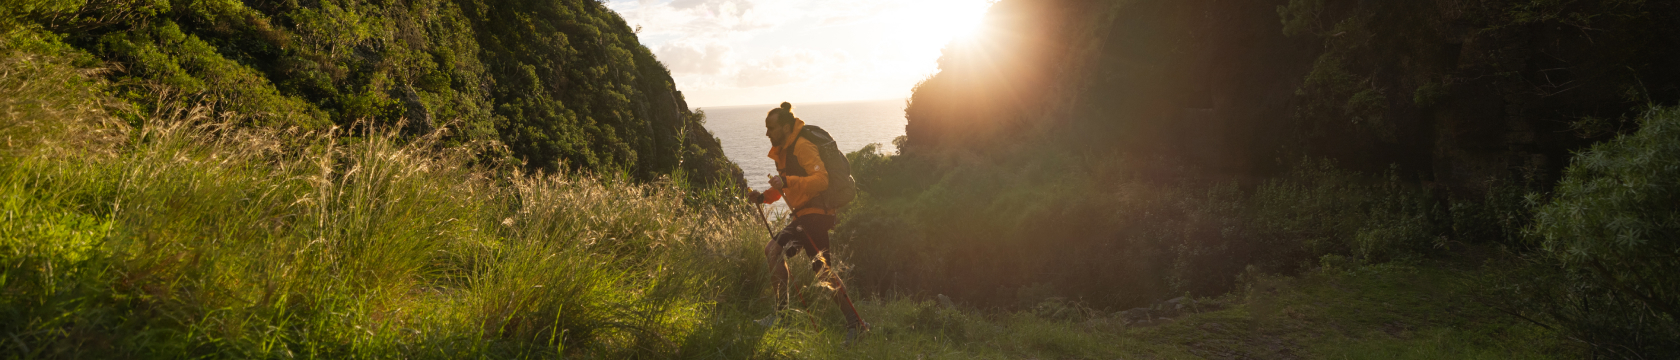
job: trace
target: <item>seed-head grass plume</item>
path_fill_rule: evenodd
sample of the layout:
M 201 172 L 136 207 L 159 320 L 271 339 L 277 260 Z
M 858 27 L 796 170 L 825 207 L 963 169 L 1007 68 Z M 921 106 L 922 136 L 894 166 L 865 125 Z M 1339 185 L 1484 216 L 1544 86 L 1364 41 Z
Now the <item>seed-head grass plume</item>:
M 439 146 L 443 134 L 405 136 L 395 129 L 366 125 L 316 131 L 241 128 L 237 113 L 215 113 L 188 94 L 154 93 L 160 104 L 132 125 L 109 114 L 100 92 L 32 85 L 35 81 L 57 77 L 99 84 L 71 66 L 10 54 L 0 62 L 20 65 L 0 79 L 6 113 L 0 128 L 11 140 L 0 163 L 0 204 L 7 219 L 0 227 L 0 289 L 0 332 L 18 336 L 0 349 L 29 356 L 144 357 L 167 354 L 218 357 L 425 357 L 590 355 L 609 357 L 664 357 L 733 340 L 733 329 L 710 322 L 755 302 L 765 288 L 753 249 L 762 239 L 749 209 L 736 201 L 695 201 L 696 194 L 725 191 L 682 188 L 683 181 L 638 182 L 624 177 L 578 173 L 534 174 L 475 165 L 475 154 L 501 146 L 493 143 Z

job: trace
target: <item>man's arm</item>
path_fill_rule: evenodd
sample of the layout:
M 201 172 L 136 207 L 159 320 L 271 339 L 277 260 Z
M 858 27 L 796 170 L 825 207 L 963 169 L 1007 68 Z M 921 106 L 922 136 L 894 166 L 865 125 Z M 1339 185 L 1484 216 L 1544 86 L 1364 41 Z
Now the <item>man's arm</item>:
M 781 192 L 773 188 L 765 191 L 766 192 L 761 193 L 755 190 L 750 189 L 746 197 L 747 201 L 752 204 L 764 204 L 773 203 L 781 198 Z

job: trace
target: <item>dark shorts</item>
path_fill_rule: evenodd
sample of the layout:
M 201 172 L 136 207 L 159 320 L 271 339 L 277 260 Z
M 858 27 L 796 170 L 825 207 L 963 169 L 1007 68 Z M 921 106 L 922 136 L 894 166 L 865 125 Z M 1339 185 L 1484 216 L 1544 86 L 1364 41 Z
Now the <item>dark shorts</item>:
M 802 250 L 813 259 L 812 267 L 813 271 L 821 269 L 831 258 L 827 251 L 829 247 L 829 231 L 835 226 L 835 216 L 816 214 L 810 214 L 797 217 L 793 222 L 776 234 L 775 239 L 778 246 L 782 247 L 786 256 L 791 257 L 799 254 Z M 822 258 L 819 262 L 817 258 L 819 253 Z

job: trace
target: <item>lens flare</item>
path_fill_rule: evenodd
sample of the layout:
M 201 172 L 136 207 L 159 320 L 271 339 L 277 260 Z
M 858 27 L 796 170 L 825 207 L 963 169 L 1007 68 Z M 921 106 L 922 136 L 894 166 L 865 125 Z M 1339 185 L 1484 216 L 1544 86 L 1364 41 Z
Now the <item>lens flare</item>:
M 992 1 L 982 0 L 949 0 L 947 1 L 932 1 L 915 9 L 919 19 L 915 31 L 935 42 L 942 43 L 953 41 L 959 41 L 970 40 L 980 32 L 986 10 L 991 6 Z

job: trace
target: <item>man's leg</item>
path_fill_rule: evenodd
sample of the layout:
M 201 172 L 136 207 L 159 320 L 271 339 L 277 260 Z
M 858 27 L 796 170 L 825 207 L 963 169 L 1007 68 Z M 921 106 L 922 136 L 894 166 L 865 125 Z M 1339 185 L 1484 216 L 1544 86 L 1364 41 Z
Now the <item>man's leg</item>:
M 829 251 L 829 230 L 833 228 L 835 219 L 831 216 L 821 215 L 810 215 L 801 218 L 805 223 L 804 234 L 806 238 L 805 244 L 814 261 L 819 263 L 821 268 L 813 269 L 833 287 L 832 297 L 847 318 L 848 326 L 853 327 L 867 326 L 855 308 L 847 293 L 842 279 L 832 266 L 833 258 Z
M 828 281 L 834 286 L 833 298 L 847 317 L 848 325 L 851 327 L 865 326 L 863 320 L 855 308 L 847 293 L 842 279 L 834 272 L 828 270 L 829 277 Z

